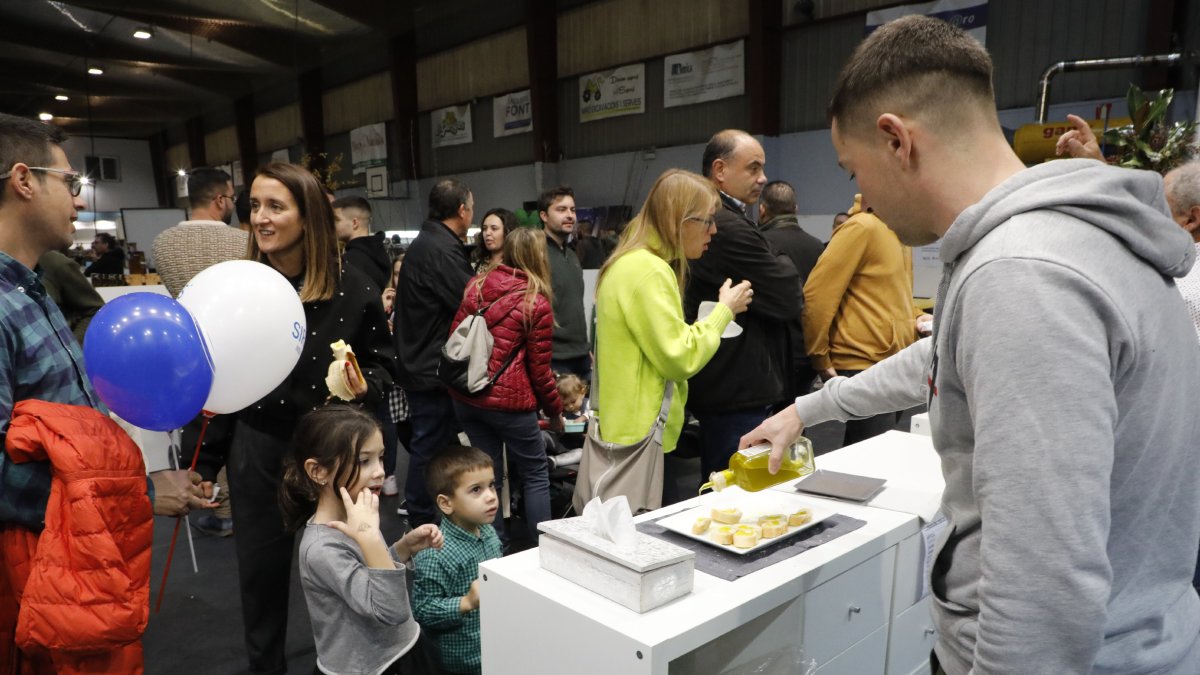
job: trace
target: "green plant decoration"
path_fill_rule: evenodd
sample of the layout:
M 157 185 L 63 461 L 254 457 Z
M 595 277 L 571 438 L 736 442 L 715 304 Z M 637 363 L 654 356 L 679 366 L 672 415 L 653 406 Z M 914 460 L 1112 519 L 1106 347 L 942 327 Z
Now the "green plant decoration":
M 326 151 L 314 154 L 305 153 L 300 160 L 300 164 L 307 169 L 326 187 L 332 191 L 336 191 L 342 184 L 335 177 L 342 169 L 343 154 L 339 153 L 331 159 Z
M 1132 124 L 1110 129 L 1104 133 L 1105 154 L 1109 162 L 1123 167 L 1151 170 L 1164 173 L 1186 162 L 1200 152 L 1200 148 L 1195 141 L 1196 121 L 1178 121 L 1171 123 L 1167 121 L 1167 114 L 1173 99 L 1174 89 L 1167 88 L 1149 96 L 1139 87 L 1131 84 L 1127 96 L 1127 104 Z

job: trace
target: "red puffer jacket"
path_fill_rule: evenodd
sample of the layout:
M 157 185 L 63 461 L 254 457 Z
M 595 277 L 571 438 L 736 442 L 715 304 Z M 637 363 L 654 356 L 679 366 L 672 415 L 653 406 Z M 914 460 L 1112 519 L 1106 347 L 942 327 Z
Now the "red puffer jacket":
M 494 375 L 515 348 L 516 352 L 511 362 L 490 388 L 470 397 L 450 389 L 450 395 L 459 401 L 484 409 L 517 412 L 531 411 L 540 409 L 553 419 L 562 413 L 562 408 L 551 367 L 553 320 L 550 304 L 543 295 L 537 295 L 535 305 L 527 318 L 524 297 L 528 285 L 526 272 L 501 264 L 489 273 L 484 282 L 481 295 L 474 277 L 468 284 L 461 304 L 451 326 L 451 333 L 467 315 L 494 302 L 483 315 L 494 339 L 493 352 L 489 361 L 488 372 Z
M 3 604 L 8 608 L 19 602 L 15 641 L 36 659 L 48 652 L 58 673 L 142 672 L 141 638 L 149 615 L 149 580 L 153 521 L 142 454 L 126 433 L 104 414 L 91 408 L 32 400 L 17 402 L 5 441 L 8 454 L 15 462 L 49 460 L 52 467 L 52 483 L 44 529 L 39 536 L 22 528 L 5 527 L 0 534 L 0 556 L 6 562 Z

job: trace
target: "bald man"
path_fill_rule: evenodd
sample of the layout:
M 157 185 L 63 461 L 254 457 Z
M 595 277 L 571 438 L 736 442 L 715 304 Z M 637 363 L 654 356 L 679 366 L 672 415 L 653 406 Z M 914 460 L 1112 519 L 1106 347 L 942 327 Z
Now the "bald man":
M 692 263 L 684 304 L 689 322 L 695 320 L 701 300 L 716 300 L 719 287 L 728 278 L 735 283 L 750 280 L 755 298 L 749 310 L 736 318 L 745 331 L 739 336 L 724 339 L 715 356 L 690 382 L 688 407 L 701 423 L 701 477 L 705 481 L 710 473 L 726 468 L 740 436 L 751 429 L 789 394 L 792 367 L 789 346 L 789 325 L 800 319 L 803 302 L 802 285 L 797 269 L 787 255 L 777 254 L 747 212 L 758 201 L 767 182 L 764 150 L 757 140 L 741 130 L 724 130 L 713 136 L 704 151 L 702 172 L 719 190 L 722 202 L 715 215 L 716 231 L 704 256 Z

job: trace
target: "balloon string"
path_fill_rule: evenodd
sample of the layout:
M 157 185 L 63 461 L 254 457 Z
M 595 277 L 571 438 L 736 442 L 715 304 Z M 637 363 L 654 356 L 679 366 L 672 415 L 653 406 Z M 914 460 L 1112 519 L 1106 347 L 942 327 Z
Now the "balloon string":
M 179 532 L 184 517 L 177 517 L 165 565 L 155 608 L 155 614 L 159 613 L 161 606 Z M 189 482 L 190 475 L 195 469 L 205 433 L 213 414 L 207 411 L 203 411 L 203 419 L 198 438 L 189 469 Z

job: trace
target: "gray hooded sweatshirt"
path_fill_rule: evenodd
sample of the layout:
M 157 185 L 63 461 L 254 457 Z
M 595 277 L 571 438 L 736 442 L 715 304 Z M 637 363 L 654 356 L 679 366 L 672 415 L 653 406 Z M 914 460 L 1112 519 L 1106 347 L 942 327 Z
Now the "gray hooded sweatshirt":
M 946 483 L 942 506 L 949 524 L 939 539 L 932 574 L 933 612 L 939 633 L 936 651 L 947 673 L 1158 674 L 1200 674 L 1200 599 L 1191 585 L 1200 533 L 1200 349 L 1173 278 L 1185 275 L 1196 256 L 1189 237 L 1167 215 L 1162 179 L 1154 173 L 1112 168 L 1090 160 L 1060 160 L 1019 172 L 959 215 L 941 242 L 942 274 L 933 335 L 852 379 L 834 378 L 821 392 L 796 400 L 797 413 L 807 426 L 831 419 L 854 419 L 926 403 Z

